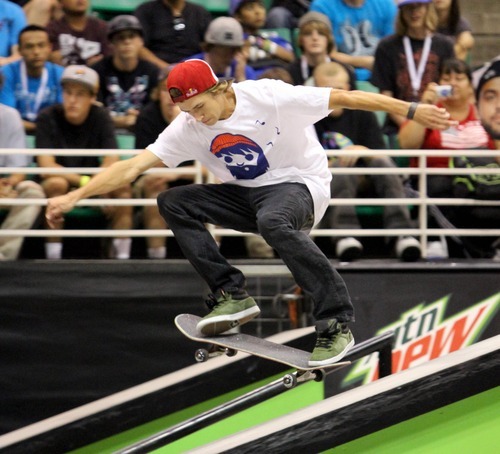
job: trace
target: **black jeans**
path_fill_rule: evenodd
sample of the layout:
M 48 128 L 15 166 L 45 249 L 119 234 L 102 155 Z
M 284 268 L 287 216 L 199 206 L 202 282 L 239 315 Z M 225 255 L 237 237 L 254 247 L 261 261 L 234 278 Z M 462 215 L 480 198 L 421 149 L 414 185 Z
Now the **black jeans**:
M 158 195 L 159 211 L 173 232 L 185 256 L 214 292 L 220 289 L 245 288 L 245 278 L 241 271 L 229 264 L 220 252 L 217 244 L 204 223 L 208 223 L 244 232 L 260 233 L 270 246 L 274 248 L 290 270 L 296 282 L 314 301 L 314 315 L 316 319 L 336 318 L 340 321 L 354 321 L 354 312 L 346 286 L 342 278 L 307 233 L 313 223 L 313 200 L 306 185 L 297 183 L 284 183 L 254 188 L 249 188 L 227 183 L 223 184 L 186 185 L 172 188 Z

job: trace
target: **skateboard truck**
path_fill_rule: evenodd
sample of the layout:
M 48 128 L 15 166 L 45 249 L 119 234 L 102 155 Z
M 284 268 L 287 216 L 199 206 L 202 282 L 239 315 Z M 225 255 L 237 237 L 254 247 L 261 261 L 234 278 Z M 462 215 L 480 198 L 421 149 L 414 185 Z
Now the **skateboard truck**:
M 213 344 L 208 348 L 200 348 L 195 351 L 195 360 L 198 362 L 205 362 L 209 359 L 218 356 L 225 355 L 229 357 L 235 356 L 237 354 L 237 350 L 226 347 L 223 347 Z
M 302 383 L 313 380 L 317 382 L 323 381 L 326 373 L 324 369 L 315 369 L 313 370 L 298 370 L 295 372 L 286 374 L 283 378 L 283 385 L 289 389 L 294 388 L 297 384 Z

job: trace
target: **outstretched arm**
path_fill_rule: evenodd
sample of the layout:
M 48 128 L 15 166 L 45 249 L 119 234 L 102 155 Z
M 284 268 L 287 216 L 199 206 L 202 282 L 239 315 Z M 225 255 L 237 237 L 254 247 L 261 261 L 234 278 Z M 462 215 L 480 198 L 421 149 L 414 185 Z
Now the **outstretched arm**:
M 355 90 L 351 91 L 332 89 L 330 94 L 329 109 L 342 108 L 372 111 L 381 111 L 402 116 L 413 119 L 417 122 L 429 128 L 443 130 L 457 124 L 457 122 L 449 120 L 450 114 L 443 108 L 439 108 L 433 105 L 411 103 L 380 94 Z
M 130 159 L 119 161 L 106 168 L 101 172 L 97 174 L 85 185 L 67 194 L 61 196 L 50 198 L 47 203 L 46 216 L 47 221 L 50 227 L 54 227 L 62 220 L 63 214 L 71 210 L 79 200 L 110 192 L 134 180 L 141 174 L 150 168 L 158 164 L 161 160 L 150 151 L 144 150 L 143 152 Z

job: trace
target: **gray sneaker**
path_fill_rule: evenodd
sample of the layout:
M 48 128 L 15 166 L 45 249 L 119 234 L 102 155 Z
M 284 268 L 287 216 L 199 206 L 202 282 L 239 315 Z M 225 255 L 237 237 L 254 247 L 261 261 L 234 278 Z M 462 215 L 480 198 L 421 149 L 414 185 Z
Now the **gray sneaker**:
M 211 336 L 219 334 L 246 323 L 260 314 L 260 309 L 253 298 L 248 295 L 246 291 L 240 290 L 231 293 L 220 290 L 218 297 L 214 295 L 209 295 L 209 299 L 206 303 L 212 311 L 207 315 L 198 323 L 197 328 L 201 333 L 207 336 Z
M 345 323 L 341 323 L 334 319 L 329 320 L 321 320 L 316 323 L 317 338 L 315 347 L 309 361 L 309 366 L 323 366 L 335 363 L 342 359 L 355 342 L 351 332 Z

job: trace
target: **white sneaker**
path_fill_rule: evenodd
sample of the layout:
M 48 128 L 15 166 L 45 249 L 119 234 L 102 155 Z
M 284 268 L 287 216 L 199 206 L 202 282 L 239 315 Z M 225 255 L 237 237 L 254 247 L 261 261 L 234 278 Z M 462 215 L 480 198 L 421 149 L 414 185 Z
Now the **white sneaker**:
M 418 240 L 412 237 L 400 237 L 397 241 L 395 249 L 397 257 L 406 262 L 413 262 L 418 260 L 421 256 L 421 248 L 420 244 Z
M 429 241 L 427 247 L 426 256 L 428 260 L 433 260 L 448 259 L 448 252 L 447 245 L 443 237 L 440 241 Z
M 352 237 L 347 237 L 339 240 L 336 245 L 336 254 L 340 261 L 344 262 L 348 262 L 356 260 L 360 258 L 362 254 L 363 248 L 362 244 L 356 239 Z

